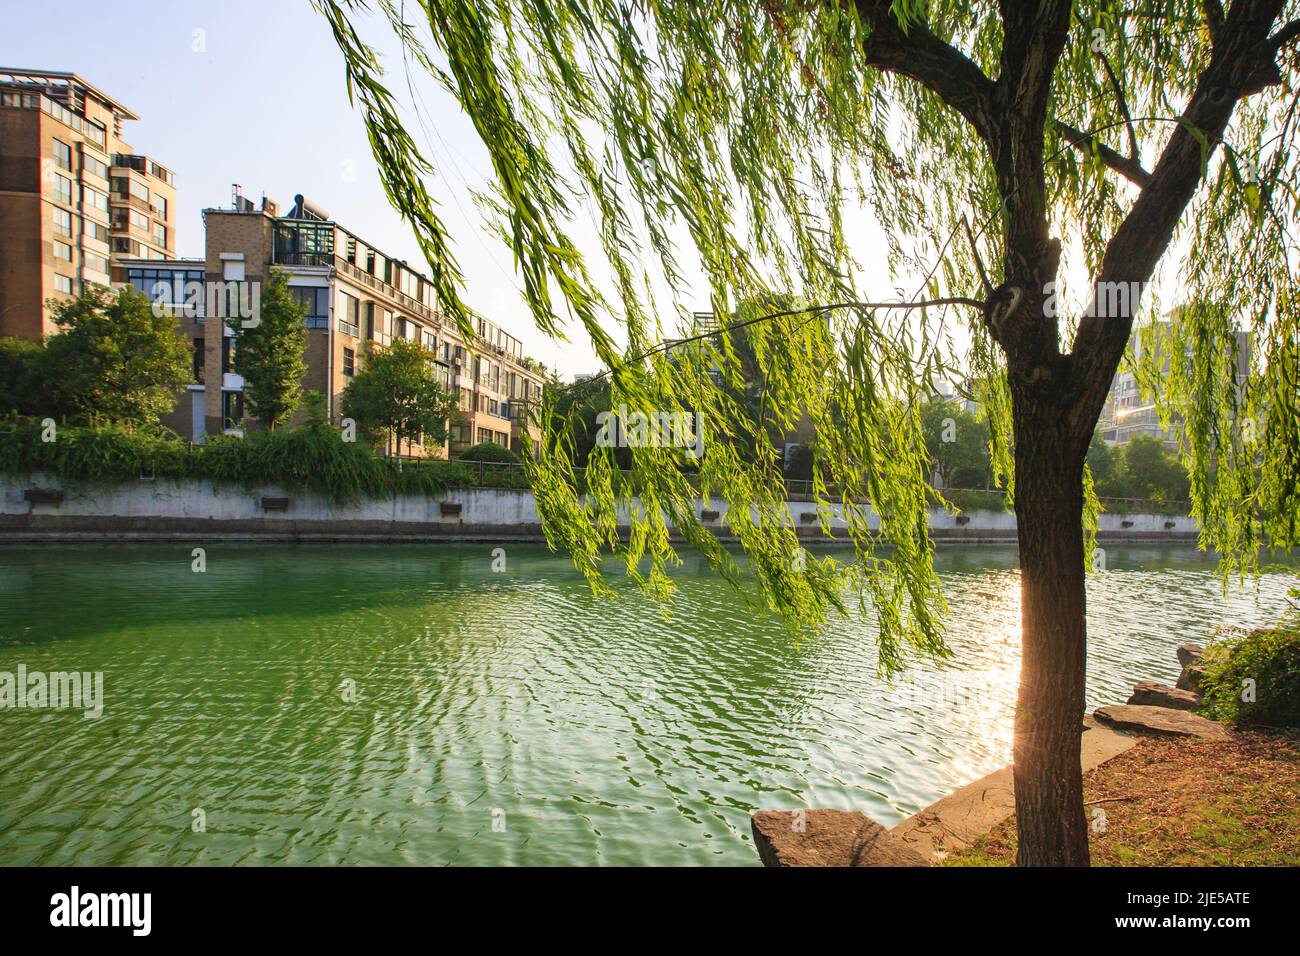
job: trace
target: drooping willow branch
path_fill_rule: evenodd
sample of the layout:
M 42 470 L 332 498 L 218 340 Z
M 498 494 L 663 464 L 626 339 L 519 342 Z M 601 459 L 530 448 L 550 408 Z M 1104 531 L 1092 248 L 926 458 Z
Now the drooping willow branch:
M 645 359 L 678 347 L 729 333 L 758 323 L 807 314 L 814 318 L 836 310 L 849 309 L 878 310 L 910 310 L 919 308 L 964 305 L 982 310 L 988 305 L 985 301 L 963 296 L 955 296 L 920 301 L 872 302 L 843 302 L 812 306 L 761 315 L 684 338 L 668 340 L 622 363 L 618 368 L 608 369 L 560 389 L 553 390 L 558 394 L 562 394 L 578 386 L 599 380 L 620 369 L 634 366 Z

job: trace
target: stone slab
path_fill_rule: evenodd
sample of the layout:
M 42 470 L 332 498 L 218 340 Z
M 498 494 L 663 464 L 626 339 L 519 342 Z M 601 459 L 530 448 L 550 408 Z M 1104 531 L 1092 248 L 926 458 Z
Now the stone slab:
M 1094 715 L 1098 721 L 1116 729 L 1135 733 L 1179 737 L 1194 737 L 1217 740 L 1229 739 L 1229 731 L 1224 725 L 1189 712 L 1163 707 L 1128 705 L 1112 705 L 1096 709 Z
M 763 810 L 751 815 L 751 824 L 755 845 L 764 864 L 769 867 L 874 867 L 927 866 L 929 861 L 861 812 L 827 809 L 806 810 Z
M 1153 681 L 1143 680 L 1136 683 L 1133 693 L 1127 701 L 1128 705 L 1163 707 L 1180 710 L 1192 710 L 1201 705 L 1201 696 L 1194 692 L 1173 687 Z
M 939 863 L 948 853 L 971 844 L 1015 813 L 1013 767 L 1008 765 L 963 787 L 896 825 L 890 832 L 925 858 Z M 1090 718 L 1084 717 L 1081 750 L 1081 768 L 1086 772 L 1133 747 L 1137 741 L 1136 737 L 1099 725 Z

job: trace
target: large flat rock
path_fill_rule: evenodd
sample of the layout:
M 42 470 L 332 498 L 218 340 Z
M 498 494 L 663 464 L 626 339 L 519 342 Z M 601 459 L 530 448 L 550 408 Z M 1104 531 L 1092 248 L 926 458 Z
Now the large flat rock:
M 770 867 L 863 867 L 927 866 L 929 861 L 861 812 L 824 809 L 794 811 L 776 810 L 758 811 L 751 816 L 751 825 L 757 850 L 764 864 Z
M 1196 737 L 1210 739 L 1228 739 L 1229 733 L 1225 726 L 1195 714 L 1165 707 L 1132 705 L 1112 705 L 1096 709 L 1094 716 L 1100 722 L 1118 730 L 1144 734 L 1180 737 Z
M 1201 705 L 1201 698 L 1197 693 L 1143 679 L 1135 685 L 1133 693 L 1127 701 L 1128 705 L 1163 707 L 1180 710 L 1191 710 Z

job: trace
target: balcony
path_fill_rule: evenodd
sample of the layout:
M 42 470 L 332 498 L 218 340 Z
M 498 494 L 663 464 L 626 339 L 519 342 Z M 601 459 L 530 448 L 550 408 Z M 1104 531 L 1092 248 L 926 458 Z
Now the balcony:
M 152 177 L 161 181 L 170 186 L 174 186 L 174 177 L 172 172 L 146 156 L 137 154 L 116 154 L 113 159 L 112 165 L 119 168 L 131 169 L 143 175 Z
M 423 319 L 439 330 L 443 324 L 441 315 L 421 302 L 407 295 L 388 283 L 369 273 L 343 258 L 334 256 L 334 266 L 336 271 L 361 284 L 399 303 L 404 310 Z
M 285 252 L 277 251 L 273 258 L 274 263 L 279 265 L 303 267 L 330 267 L 333 263 L 334 255 L 326 253 L 315 253 Z

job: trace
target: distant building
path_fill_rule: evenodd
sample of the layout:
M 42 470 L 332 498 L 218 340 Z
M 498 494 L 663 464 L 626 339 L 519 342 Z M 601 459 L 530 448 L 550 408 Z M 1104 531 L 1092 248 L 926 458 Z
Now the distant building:
M 1135 373 L 1121 369 L 1114 378 L 1098 423 L 1103 440 L 1112 445 L 1125 445 L 1136 437 L 1145 436 L 1159 439 L 1171 450 L 1177 450 L 1181 421 L 1175 416 L 1167 429 L 1161 426 L 1158 412 L 1153 397 L 1142 395 Z M 1251 356 L 1251 339 L 1248 332 L 1239 330 L 1237 340 L 1237 387 L 1243 386 L 1249 371 Z M 1142 336 L 1135 330 L 1130 343 L 1130 361 L 1135 362 L 1142 358 L 1146 347 Z M 1170 320 L 1160 321 L 1160 326 L 1167 332 L 1170 327 Z M 1169 370 L 1168 356 L 1162 362 L 1165 372 Z
M 449 441 L 440 445 L 418 439 L 398 451 L 404 455 L 454 457 L 474 444 L 491 441 L 520 453 L 526 446 L 525 436 L 537 437 L 527 423 L 527 407 L 540 399 L 544 376 L 524 360 L 521 341 L 486 319 L 476 316 L 475 341 L 466 343 L 455 324 L 438 310 L 432 280 L 333 221 L 324 210 L 299 195 L 287 215 L 280 215 L 277 204 L 264 198 L 257 207 L 235 186 L 232 207 L 204 209 L 206 255 L 203 259 L 158 261 L 147 259 L 119 261 L 116 278 L 157 301 L 159 291 L 193 279 L 243 290 L 244 284 L 265 281 L 273 268 L 286 272 L 291 293 L 306 309 L 308 333 L 306 388 L 324 394 L 331 422 L 342 424 L 341 395 L 364 362 L 368 344 L 386 345 L 398 337 L 418 342 L 433 355 L 444 385 L 459 396 L 460 410 L 449 426 Z M 201 442 L 206 435 L 239 432 L 245 427 L 244 382 L 232 369 L 237 336 L 226 321 L 210 321 L 205 309 L 195 316 L 176 309 L 183 333 L 195 346 L 194 383 L 165 423 L 182 435 Z
M 131 110 L 73 73 L 0 67 L 0 335 L 39 340 L 56 331 L 47 303 L 79 295 L 85 283 L 110 284 L 112 265 L 122 258 L 167 259 L 175 254 L 174 218 L 175 190 L 173 173 L 152 158 L 136 154 L 122 137 L 123 123 L 139 118 Z
M 957 405 L 972 415 L 979 417 L 981 408 L 980 402 L 975 399 L 971 379 L 966 379 L 959 385 L 947 380 L 943 380 L 937 383 L 937 398 L 942 401 L 949 402 Z

